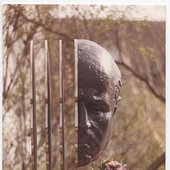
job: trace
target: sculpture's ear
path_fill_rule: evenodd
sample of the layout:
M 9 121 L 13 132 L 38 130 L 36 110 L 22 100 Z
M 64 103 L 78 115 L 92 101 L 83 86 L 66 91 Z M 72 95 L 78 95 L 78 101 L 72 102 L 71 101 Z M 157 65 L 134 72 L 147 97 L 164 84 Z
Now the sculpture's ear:
M 115 113 L 117 109 L 117 105 L 120 100 L 121 100 L 120 93 L 120 88 L 122 85 L 122 83 L 120 79 L 117 85 L 116 84 L 116 89 L 114 95 L 114 105 L 115 103 L 114 108 L 114 113 Z
M 120 95 L 116 100 L 115 103 L 114 110 L 114 114 L 116 112 L 117 108 L 117 104 L 121 99 Z
M 122 99 L 120 95 L 117 100 L 117 103 Z

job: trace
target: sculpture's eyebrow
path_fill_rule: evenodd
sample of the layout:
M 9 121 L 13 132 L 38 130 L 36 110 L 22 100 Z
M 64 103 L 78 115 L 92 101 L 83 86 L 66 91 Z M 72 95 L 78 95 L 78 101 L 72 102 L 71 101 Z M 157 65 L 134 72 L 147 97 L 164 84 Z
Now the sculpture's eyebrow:
M 79 89 L 79 98 L 82 99 L 91 101 L 95 101 L 106 102 L 107 100 L 105 96 L 101 94 L 97 94 L 99 93 L 94 89 L 90 89 L 86 90 L 88 89 L 84 90 L 85 89 Z

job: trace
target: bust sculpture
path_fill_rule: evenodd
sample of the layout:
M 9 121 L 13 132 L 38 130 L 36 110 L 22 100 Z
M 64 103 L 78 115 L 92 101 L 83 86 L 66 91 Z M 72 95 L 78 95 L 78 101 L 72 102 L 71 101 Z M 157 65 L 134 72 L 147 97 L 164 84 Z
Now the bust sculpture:
M 117 103 L 119 99 L 120 88 L 121 84 L 121 74 L 113 58 L 104 48 L 97 44 L 91 41 L 87 40 L 78 40 L 78 114 L 79 118 L 78 131 L 78 166 L 80 167 L 84 166 L 93 161 L 97 159 L 106 147 L 109 141 L 112 125 L 112 119 L 117 107 Z

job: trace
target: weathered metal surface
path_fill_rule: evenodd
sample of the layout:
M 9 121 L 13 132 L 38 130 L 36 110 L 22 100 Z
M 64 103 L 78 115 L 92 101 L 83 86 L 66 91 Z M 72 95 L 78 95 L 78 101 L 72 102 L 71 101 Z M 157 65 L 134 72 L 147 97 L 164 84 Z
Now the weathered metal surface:
M 45 106 L 45 140 L 46 162 L 46 166 L 47 170 L 52 170 L 52 130 L 51 125 L 52 121 L 51 96 L 51 86 L 50 59 L 48 46 L 48 42 L 49 41 L 45 40 L 44 45 L 45 51 L 44 49 L 45 80 L 45 98 L 44 102 Z M 30 101 L 32 106 L 31 123 L 31 138 L 32 160 L 32 170 L 37 170 L 37 161 L 38 163 L 37 156 L 37 129 L 36 106 L 36 85 L 35 66 L 35 62 L 33 41 L 31 41 L 30 46 L 30 54 L 31 76 L 31 97 Z M 61 170 L 65 170 L 66 169 L 65 150 L 65 131 L 64 104 L 65 106 L 64 97 L 64 66 L 62 46 L 62 40 L 59 40 L 59 64 L 58 62 L 59 70 L 59 102 L 60 114 L 59 112 L 60 119 L 59 123 L 60 135 L 59 139 L 60 141 L 60 164 Z M 78 169 L 78 47 L 77 40 L 74 40 L 74 85 L 75 89 L 74 94 L 74 104 L 75 116 L 74 114 L 75 120 L 74 126 L 75 130 L 75 141 L 74 139 L 75 154 L 73 154 L 75 157 L 75 169 Z
M 31 99 L 30 101 L 32 106 L 31 123 L 31 143 L 32 159 L 32 168 L 33 170 L 37 170 L 37 128 L 36 111 L 36 91 L 35 74 L 35 59 L 33 45 L 33 41 L 31 41 L 30 44 L 30 59 L 31 75 Z
M 74 83 L 75 89 L 74 91 L 75 95 L 75 101 L 74 99 L 75 107 L 75 169 L 78 169 L 78 46 L 76 38 L 74 41 L 74 75 L 75 79 L 74 77 L 75 81 Z
M 62 48 L 62 40 L 59 40 L 59 96 L 60 100 L 59 98 L 60 104 L 60 160 L 61 170 L 65 170 L 65 151 L 64 134 L 64 89 L 63 72 L 63 66 L 64 62 L 63 64 Z
M 51 110 L 51 88 L 50 65 L 50 61 L 48 45 L 48 41 L 46 39 L 45 42 L 45 120 L 46 136 L 46 151 L 47 157 L 46 162 L 47 166 L 47 170 L 51 170 L 52 168 L 52 145 L 51 124 L 51 119 L 52 115 Z

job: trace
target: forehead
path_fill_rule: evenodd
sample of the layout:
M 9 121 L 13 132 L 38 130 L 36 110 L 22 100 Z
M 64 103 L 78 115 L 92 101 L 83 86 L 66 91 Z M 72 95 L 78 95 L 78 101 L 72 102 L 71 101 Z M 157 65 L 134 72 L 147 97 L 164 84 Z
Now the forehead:
M 84 86 L 94 87 L 97 89 L 106 90 L 110 85 L 114 86 L 121 79 L 121 75 L 119 70 L 114 60 L 110 54 L 102 47 L 95 43 L 87 40 L 79 40 L 78 43 L 78 73 L 79 85 L 83 87 Z
M 78 84 L 79 88 L 84 89 L 91 89 L 90 91 L 94 93 L 104 92 L 108 89 L 111 82 L 111 80 L 107 74 L 101 70 L 92 65 L 86 64 L 82 64 L 84 65 L 79 64 L 78 75 Z

